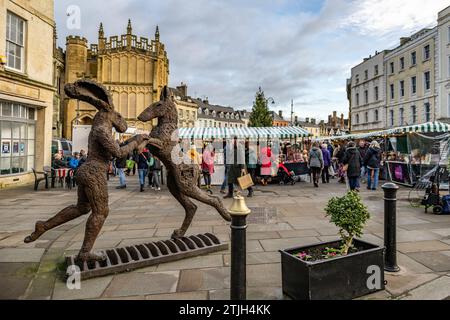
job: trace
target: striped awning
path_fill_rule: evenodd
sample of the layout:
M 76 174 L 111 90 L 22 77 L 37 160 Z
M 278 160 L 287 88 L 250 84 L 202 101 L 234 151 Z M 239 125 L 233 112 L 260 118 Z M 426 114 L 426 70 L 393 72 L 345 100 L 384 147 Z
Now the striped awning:
M 270 138 L 289 139 L 299 137 L 307 137 L 310 135 L 308 131 L 299 127 L 245 127 L 241 128 L 223 127 L 200 127 L 196 128 L 178 128 L 179 138 L 184 139 L 224 139 L 237 137 L 238 138 L 247 138 L 251 139 L 266 138 Z
M 420 124 L 398 127 L 385 130 L 365 133 L 358 133 L 339 136 L 327 137 L 321 137 L 316 140 L 337 140 L 360 139 L 382 136 L 414 132 L 423 133 L 431 133 L 435 132 L 439 133 L 448 132 L 450 131 L 450 126 L 442 122 L 437 121 L 433 122 L 429 122 Z

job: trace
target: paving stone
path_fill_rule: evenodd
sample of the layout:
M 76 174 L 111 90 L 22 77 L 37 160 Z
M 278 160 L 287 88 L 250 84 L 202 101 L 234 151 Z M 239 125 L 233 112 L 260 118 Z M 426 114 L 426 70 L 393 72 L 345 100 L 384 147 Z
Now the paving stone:
M 446 276 L 443 276 L 419 287 L 409 292 L 403 299 L 406 300 L 440 300 L 445 299 L 450 296 L 450 277 Z
M 141 230 L 150 229 L 154 229 L 156 225 L 155 223 L 150 223 L 144 224 L 139 223 L 135 224 L 130 224 L 120 225 L 115 229 L 119 231 L 124 230 Z M 105 230 L 104 230 L 102 231 L 107 231 Z
M 208 254 L 210 255 L 204 255 L 180 260 L 161 264 L 157 265 L 157 271 L 179 270 L 184 269 L 209 268 L 207 267 L 219 267 L 223 266 L 223 260 L 221 255 L 214 255 Z
M 405 267 L 408 271 L 408 272 L 420 274 L 433 272 L 434 271 L 413 259 L 408 256 L 408 255 L 397 252 L 397 262 L 399 266 L 401 269 L 405 269 Z
M 386 289 L 391 295 L 395 296 L 399 296 L 406 293 L 408 291 L 418 287 L 423 284 L 428 282 L 438 277 L 438 275 L 430 273 L 426 274 L 415 274 L 410 272 L 406 272 L 406 270 L 402 270 L 397 273 L 385 273 L 385 279 L 387 282 Z
M 0 248 L 0 262 L 39 262 L 41 258 L 45 251 L 45 249 L 39 248 L 26 249 L 22 248 Z
M 24 296 L 27 289 L 29 285 L 32 280 L 32 277 L 23 277 L 15 275 L 7 275 L 0 274 L 0 299 L 6 299 L 10 300 L 13 299 L 18 299 Z
M 112 280 L 114 276 L 106 276 L 92 279 L 82 280 L 80 284 L 80 289 L 69 289 L 66 283 L 58 279 L 55 284 L 55 287 L 53 293 L 53 299 L 60 300 L 85 299 L 90 299 L 99 298 L 103 293 Z
M 259 240 L 248 240 L 246 244 L 246 248 L 247 252 L 260 252 L 264 251 L 263 246 L 262 248 L 261 244 Z
M 177 291 L 180 292 L 185 292 L 205 290 L 220 289 L 230 288 L 230 268 L 226 267 L 219 267 L 217 268 L 202 269 L 182 270 L 181 272 L 180 279 Z
M 311 229 L 303 229 L 299 230 L 294 230 L 278 231 L 278 232 L 282 239 L 283 238 L 291 238 L 304 237 L 317 236 L 321 235 L 315 230 Z
M 450 258 L 449 251 L 439 251 L 437 252 L 426 252 L 410 253 L 409 256 L 434 271 L 439 272 L 450 271 Z
M 273 264 L 267 264 L 247 265 L 247 285 L 250 287 L 281 287 L 281 263 L 277 263 Z
M 117 246 L 120 242 L 119 238 L 115 240 L 101 239 L 97 239 L 94 244 L 94 250 L 97 249 L 104 249 L 113 248 Z M 80 250 L 80 249 L 82 245 L 82 241 L 79 241 L 71 243 L 69 247 L 67 247 L 67 250 Z
M 109 286 L 104 293 L 103 297 L 120 297 L 124 296 L 147 295 L 161 293 L 168 293 L 176 291 L 179 275 L 179 271 L 168 271 L 164 272 L 134 273 L 115 275 Z
M 148 300 L 207 300 L 208 298 L 208 291 L 194 291 L 192 292 L 180 292 L 163 294 L 149 295 L 145 297 Z
M 265 232 L 247 232 L 246 235 L 247 240 L 256 240 L 269 239 L 273 239 L 280 238 L 280 236 L 278 232 L 274 231 L 267 231 Z
M 247 265 L 255 264 L 276 263 L 280 263 L 281 259 L 280 253 L 278 252 L 249 252 L 251 253 L 247 253 L 246 260 Z M 224 254 L 223 257 L 224 262 L 224 266 L 230 266 L 231 262 L 231 258 L 230 254 Z
M 262 232 L 275 231 L 290 230 L 294 229 L 287 223 L 277 223 L 275 224 L 249 224 L 247 230 L 249 232 Z
M 260 242 L 265 251 L 276 251 L 282 249 L 286 249 L 299 246 L 302 246 L 314 244 L 320 242 L 318 238 L 314 237 L 302 237 L 300 238 L 295 238 L 277 239 L 261 240 Z
M 422 230 L 413 230 L 409 231 L 405 230 L 397 229 L 397 243 L 404 242 L 424 241 L 433 240 L 438 240 L 442 237 L 430 231 Z M 384 235 L 385 234 L 381 233 L 376 233 L 375 235 L 383 239 Z
M 441 251 L 450 250 L 450 246 L 439 241 L 417 241 L 415 242 L 409 242 L 399 243 L 397 246 L 397 250 L 398 250 L 405 253 L 414 252 L 438 251 Z
M 106 231 L 101 234 L 98 238 L 97 240 L 120 240 L 125 239 L 142 238 L 151 237 L 155 234 L 155 229 L 147 229 L 145 230 L 133 230 L 111 231 Z
M 246 296 L 247 300 L 282 300 L 283 296 L 282 289 L 278 287 L 250 287 L 246 289 L 247 296 Z M 212 290 L 208 293 L 211 300 L 230 300 L 230 289 L 223 289 L 221 290 Z

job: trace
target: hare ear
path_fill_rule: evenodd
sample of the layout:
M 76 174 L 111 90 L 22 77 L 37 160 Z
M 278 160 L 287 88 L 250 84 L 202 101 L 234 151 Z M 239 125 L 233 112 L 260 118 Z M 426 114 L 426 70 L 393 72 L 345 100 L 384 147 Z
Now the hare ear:
M 105 87 L 101 85 L 94 81 L 83 79 L 82 80 L 78 80 L 72 84 L 66 84 L 64 88 L 66 94 L 71 98 L 76 99 L 87 102 L 95 107 L 100 111 L 109 111 L 113 110 L 113 103 L 110 95 L 107 91 Z
M 160 101 L 165 101 L 169 100 L 170 96 L 170 94 L 169 90 L 167 86 L 164 86 L 161 92 L 160 97 Z

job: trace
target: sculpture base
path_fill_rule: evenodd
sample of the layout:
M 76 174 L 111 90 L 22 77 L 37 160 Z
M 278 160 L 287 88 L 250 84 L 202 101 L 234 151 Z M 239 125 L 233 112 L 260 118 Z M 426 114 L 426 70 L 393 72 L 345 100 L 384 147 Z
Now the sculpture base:
M 141 244 L 105 250 L 100 252 L 104 253 L 106 257 L 105 261 L 88 262 L 80 263 L 75 260 L 76 256 L 70 256 L 66 257 L 66 266 L 75 265 L 79 267 L 81 280 L 123 272 L 167 262 L 178 260 L 228 249 L 228 244 L 222 244 L 216 236 L 209 233 L 187 236 L 186 237 Z

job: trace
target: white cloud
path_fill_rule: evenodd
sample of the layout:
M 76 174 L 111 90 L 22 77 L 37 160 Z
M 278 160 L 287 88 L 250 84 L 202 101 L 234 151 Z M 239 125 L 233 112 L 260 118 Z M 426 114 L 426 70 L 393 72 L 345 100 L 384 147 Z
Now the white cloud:
M 365 34 L 383 36 L 394 31 L 399 32 L 413 32 L 420 28 L 436 25 L 437 16 L 438 12 L 450 4 L 448 0 L 429 0 L 427 1 L 421 0 L 359 0 L 354 2 L 355 9 L 353 13 L 342 22 L 341 26 L 346 27 L 348 26 L 358 28 L 361 33 Z

